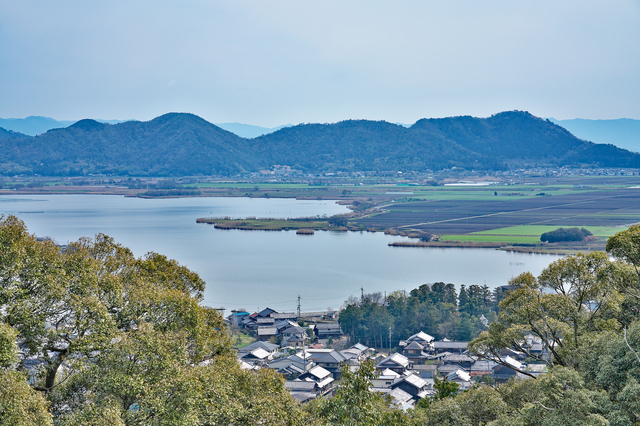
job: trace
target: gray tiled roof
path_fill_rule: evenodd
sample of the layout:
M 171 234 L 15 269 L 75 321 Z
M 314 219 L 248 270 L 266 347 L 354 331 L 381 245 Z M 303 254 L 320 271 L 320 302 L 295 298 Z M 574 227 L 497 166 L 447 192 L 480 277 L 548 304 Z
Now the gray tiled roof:
M 424 348 L 422 345 L 415 341 L 412 341 L 411 343 L 404 347 L 406 348 L 403 349 L 408 350 L 423 350 Z
M 464 354 L 450 354 L 443 358 L 444 363 L 454 363 L 467 362 L 471 363 L 475 362 L 475 359 Z
M 277 335 L 277 327 L 259 327 L 257 332 L 259 336 L 266 336 L 273 335 Z
M 464 368 L 457 364 L 446 364 L 439 367 L 438 366 L 438 371 L 442 373 L 447 373 L 460 369 L 464 370 Z
M 304 381 L 297 380 L 293 381 L 289 381 L 285 382 L 285 388 L 291 391 L 295 390 L 304 391 L 312 391 L 316 389 L 317 383 L 313 381 Z
M 275 351 L 278 347 L 278 345 L 267 342 L 256 341 L 244 347 L 239 349 L 240 352 L 249 352 L 257 348 L 261 348 L 271 352 Z
M 437 341 L 433 343 L 434 347 L 436 350 L 441 349 L 454 349 L 458 350 L 461 349 L 465 349 L 465 351 L 467 347 L 469 342 L 465 341 Z
M 334 351 L 326 354 L 316 360 L 316 362 L 321 363 L 339 363 L 343 362 L 347 360 L 340 352 Z

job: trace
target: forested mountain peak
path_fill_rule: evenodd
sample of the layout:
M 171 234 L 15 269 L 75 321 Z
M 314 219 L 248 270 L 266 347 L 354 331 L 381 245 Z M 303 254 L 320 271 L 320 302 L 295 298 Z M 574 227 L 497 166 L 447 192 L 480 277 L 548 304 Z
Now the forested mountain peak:
M 78 129 L 86 131 L 94 131 L 103 129 L 107 125 L 99 122 L 92 119 L 82 119 L 68 127 L 67 129 Z M 58 130 L 64 130 L 63 128 Z
M 640 155 L 609 145 L 596 144 L 578 139 L 562 127 L 523 111 L 506 111 L 484 119 L 466 116 L 419 120 L 409 128 L 383 121 L 349 120 L 328 124 L 310 123 L 289 127 L 252 139 L 242 138 L 190 113 L 168 113 L 146 122 L 130 121 L 111 125 L 88 119 L 82 120 L 67 128 L 53 130 L 34 138 L 1 132 L 0 174 L 77 175 L 103 173 L 125 175 L 170 176 L 211 174 L 224 175 L 270 169 L 276 164 L 286 165 L 308 172 L 340 171 L 439 170 L 453 167 L 483 170 L 498 170 L 526 165 L 580 165 L 606 167 L 640 167 Z
M 30 136 L 21 133 L 5 129 L 5 128 L 0 127 L 0 141 L 1 139 L 14 138 L 20 138 L 20 139 L 24 138 L 28 138 Z

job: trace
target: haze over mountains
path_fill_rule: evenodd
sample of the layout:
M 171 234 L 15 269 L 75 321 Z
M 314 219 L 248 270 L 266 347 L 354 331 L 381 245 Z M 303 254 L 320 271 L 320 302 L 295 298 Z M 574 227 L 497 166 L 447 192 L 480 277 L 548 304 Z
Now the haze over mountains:
M 30 116 L 22 119 L 14 118 L 0 119 L 0 132 L 3 130 L 9 130 L 31 136 L 35 136 L 46 132 L 52 129 L 65 128 L 77 122 L 78 121 L 56 120 L 52 118 L 39 116 Z M 224 129 L 244 138 L 253 138 L 276 131 L 282 128 L 291 126 L 291 124 L 284 125 L 271 128 L 239 123 L 214 123 L 219 127 Z M 99 123 L 116 124 L 131 120 L 108 120 L 96 119 Z
M 455 167 L 482 170 L 499 170 L 526 165 L 541 166 L 579 165 L 605 167 L 640 167 L 640 155 L 611 145 L 597 144 L 579 139 L 560 126 L 522 111 L 511 111 L 496 114 L 488 118 L 477 118 L 466 116 L 437 119 L 423 119 L 408 127 L 382 121 L 350 120 L 332 124 L 303 124 L 284 128 L 252 139 L 242 138 L 192 114 L 169 113 L 146 122 L 129 121 L 111 125 L 92 120 L 82 120 L 66 128 L 54 129 L 35 137 L 13 134 L 0 133 L 0 173 L 5 175 L 28 174 L 67 176 L 98 174 L 141 176 L 229 175 L 270 169 L 275 165 L 285 165 L 307 172 L 416 170 L 438 170 Z
M 586 140 L 598 143 L 609 143 L 628 150 L 636 152 L 640 152 L 640 120 L 629 119 L 625 118 L 610 120 L 591 120 L 581 119 L 557 120 L 550 118 L 551 121 L 565 128 L 577 137 Z
M 7 119 L 0 118 L 0 127 L 27 135 L 34 136 L 44 133 L 49 130 L 57 128 L 65 128 L 75 123 L 75 121 L 62 120 L 62 121 L 47 117 L 37 116 L 30 116 L 25 118 L 5 118 Z M 98 119 L 95 121 L 111 124 L 115 124 L 123 122 L 123 120 L 104 120 Z

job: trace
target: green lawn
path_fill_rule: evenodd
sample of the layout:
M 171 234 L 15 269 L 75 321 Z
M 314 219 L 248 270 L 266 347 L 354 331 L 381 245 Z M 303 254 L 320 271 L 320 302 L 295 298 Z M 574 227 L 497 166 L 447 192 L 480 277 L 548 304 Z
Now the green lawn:
M 232 340 L 233 345 L 239 348 L 247 345 L 256 341 L 255 337 L 252 337 L 245 332 L 240 330 L 234 330 L 230 330 L 230 333 Z
M 543 233 L 552 231 L 562 226 L 535 225 L 522 225 L 520 226 L 515 226 L 495 229 L 491 230 L 477 232 L 473 234 L 488 235 L 501 235 L 524 236 L 539 236 Z M 610 228 L 598 226 L 588 226 L 587 229 L 593 233 Z M 563 226 L 566 228 L 575 226 Z
M 595 236 L 602 237 L 609 237 L 614 235 L 619 232 L 621 232 L 628 229 L 628 227 L 617 227 L 613 228 L 606 228 L 596 232 L 591 231 Z
M 483 231 L 474 233 L 473 235 L 484 236 L 527 236 L 540 238 L 538 237 L 544 233 L 552 231 L 561 227 L 567 228 L 576 227 L 583 228 L 580 226 L 558 226 L 536 225 L 523 225 L 521 226 L 516 226 Z M 619 227 L 589 226 L 583 226 L 596 236 L 603 237 L 608 237 L 627 229 L 627 227 Z

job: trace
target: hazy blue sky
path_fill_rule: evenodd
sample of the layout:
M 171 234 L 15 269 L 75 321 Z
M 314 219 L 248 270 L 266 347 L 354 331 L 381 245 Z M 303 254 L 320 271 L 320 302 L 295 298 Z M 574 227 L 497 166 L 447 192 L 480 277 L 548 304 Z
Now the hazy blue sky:
M 569 118 L 640 118 L 640 0 L 543 0 L 529 1 L 507 0 L 386 0 L 295 1 L 261 0 L 126 0 L 93 1 L 83 0 L 0 0 L 0 118 L 40 115 L 67 120 L 86 118 L 147 120 L 169 111 L 192 112 L 212 122 L 241 122 L 270 127 L 286 123 L 331 122 L 353 118 L 379 119 L 410 124 L 420 118 L 459 115 L 488 116 L 499 111 L 521 109 L 542 117 Z

